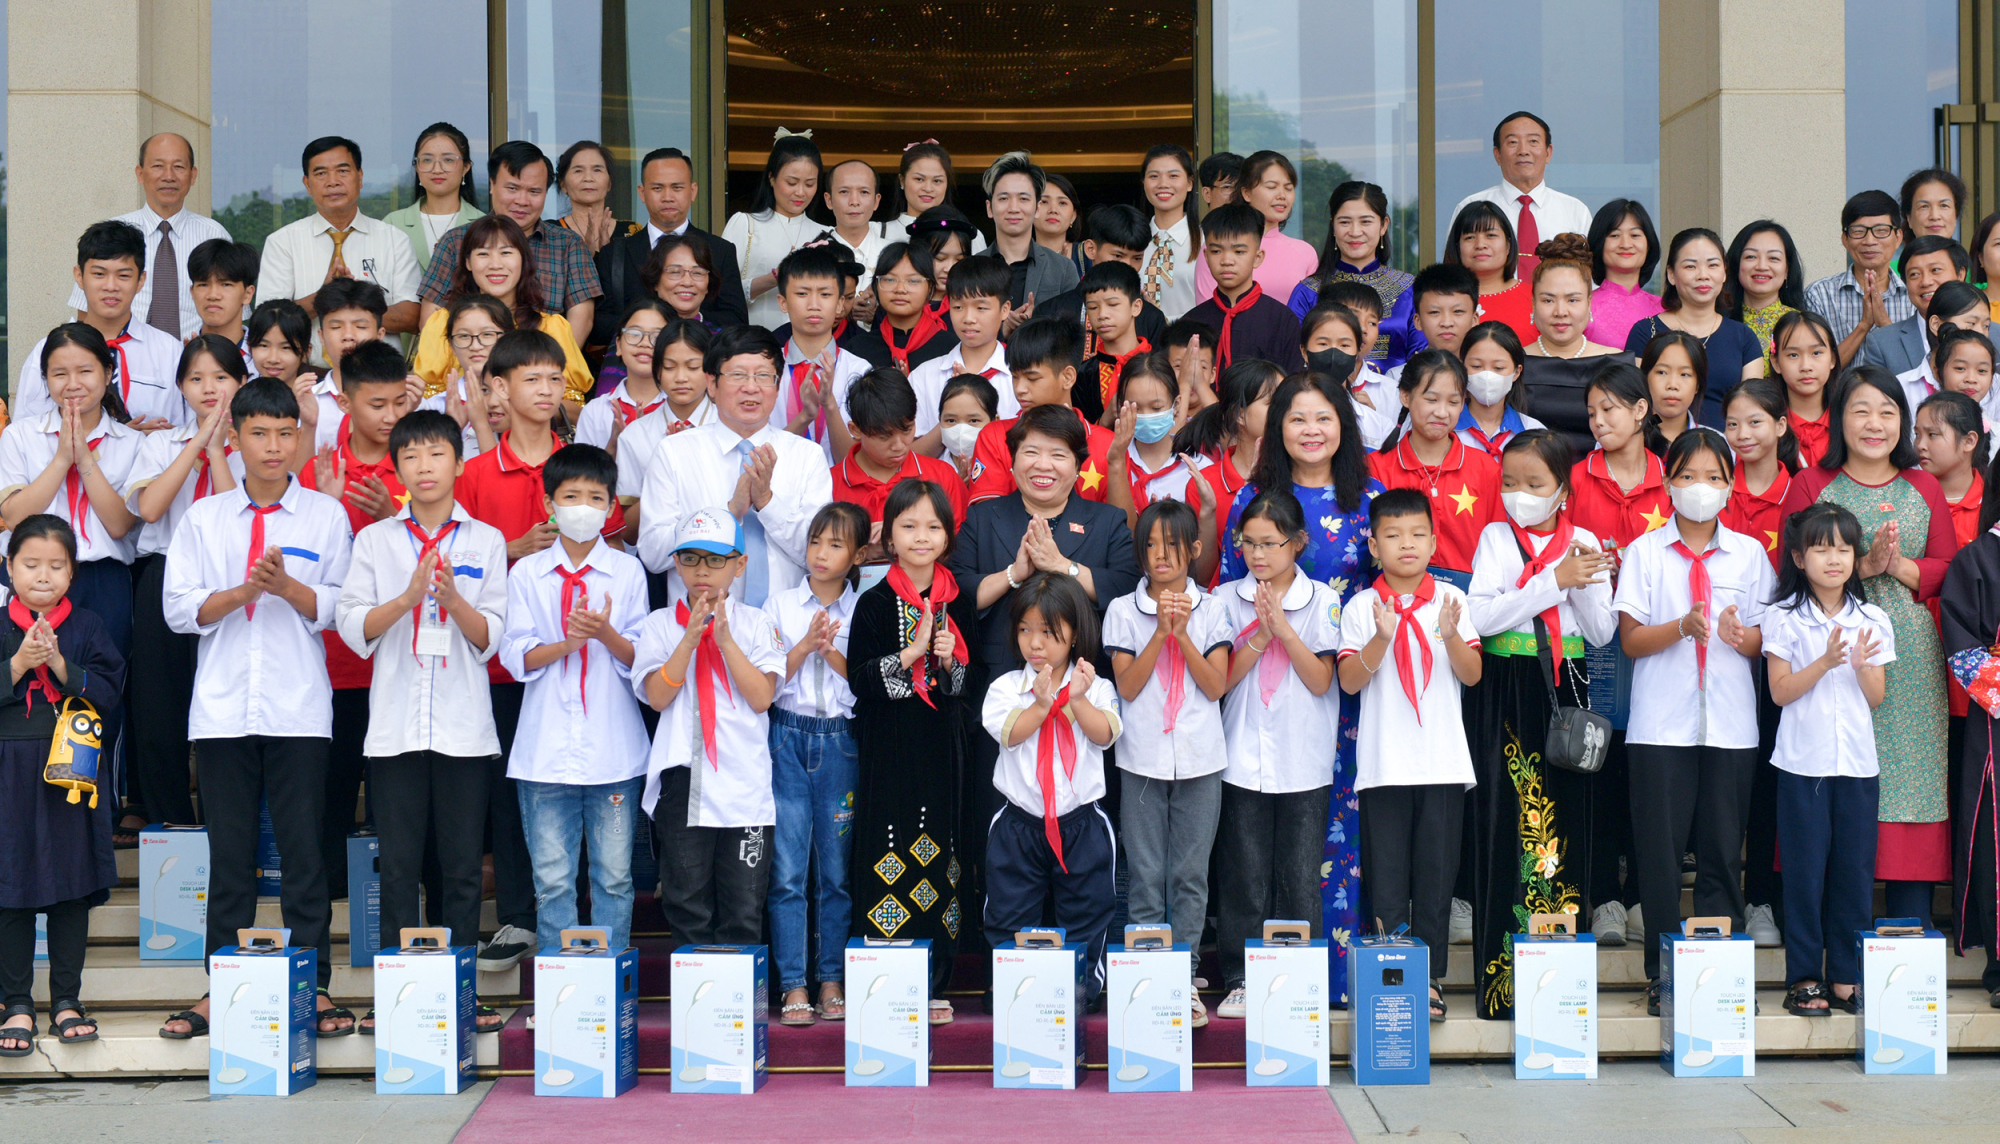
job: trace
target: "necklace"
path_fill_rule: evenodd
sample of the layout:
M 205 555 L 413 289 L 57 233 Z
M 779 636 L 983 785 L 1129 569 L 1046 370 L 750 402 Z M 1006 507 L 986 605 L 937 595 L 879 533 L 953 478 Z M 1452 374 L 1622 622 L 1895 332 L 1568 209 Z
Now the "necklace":
M 1574 360 L 1582 356 L 1589 346 L 1588 338 L 1583 339 L 1579 344 L 1578 350 L 1565 358 L 1548 347 L 1539 333 L 1536 342 L 1537 347 L 1541 349 L 1544 355 L 1553 358 L 1561 358 L 1565 360 Z

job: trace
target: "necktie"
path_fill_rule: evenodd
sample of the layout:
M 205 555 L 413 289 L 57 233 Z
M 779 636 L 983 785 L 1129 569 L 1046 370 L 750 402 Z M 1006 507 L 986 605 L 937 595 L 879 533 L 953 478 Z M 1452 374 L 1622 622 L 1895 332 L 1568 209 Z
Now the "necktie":
M 1252 287 L 1232 306 L 1224 303 L 1219 291 L 1213 300 L 1224 315 L 1218 338 L 1221 361 L 1224 368 L 1232 361 L 1232 325 L 1234 317 L 1250 309 L 1262 296 L 1261 284 L 1253 282 Z
M 713 770 L 719 770 L 719 758 L 715 732 L 716 686 L 719 682 L 724 693 L 733 696 L 726 666 L 710 622 L 706 624 L 698 641 L 693 674 L 697 695 L 698 716 L 705 754 Z M 686 628 L 691 618 L 691 612 L 684 599 L 675 605 L 676 621 Z M 727 607 L 725 600 L 718 603 L 718 607 Z
M 51 706 L 60 705 L 61 697 L 47 666 L 43 664 L 33 667 L 34 678 L 27 685 L 27 710 L 31 714 L 34 694 L 39 691 Z M 26 634 L 36 621 L 35 615 L 17 598 L 8 600 L 7 614 L 17 628 Z M 72 610 L 71 602 L 65 597 L 54 607 L 39 617 L 47 620 L 52 630 L 59 630 Z
M 265 518 L 280 507 L 281 502 L 274 502 L 270 505 L 260 506 L 250 501 L 248 506 L 253 515 L 246 565 L 246 581 L 265 551 Z M 246 618 L 254 618 L 257 604 L 253 599 L 245 608 Z
M 663 395 L 656 397 L 653 401 L 643 406 L 639 406 L 623 400 L 614 398 L 614 404 L 620 414 L 623 424 L 627 426 L 659 406 L 665 399 Z
M 1530 542 L 1529 533 L 1510 519 L 1509 524 L 1522 551 L 1524 566 L 1516 581 L 1516 588 L 1525 586 L 1532 578 L 1556 564 L 1565 557 L 1574 535 L 1574 525 L 1566 515 L 1560 517 L 1553 533 L 1538 555 Z M 1558 664 L 1563 657 L 1559 604 L 1542 612 L 1539 617 L 1544 621 L 1552 647 L 1551 654 Z
M 209 468 L 210 463 L 208 453 L 204 450 L 198 455 L 196 463 L 198 472 L 192 499 L 197 501 L 205 498 L 213 492 L 213 484 Z M 224 453 L 225 457 L 234 452 L 233 447 L 225 446 Z
M 1373 586 L 1378 596 L 1393 608 L 1399 618 L 1393 637 L 1393 652 L 1400 684 L 1421 724 L 1421 696 L 1427 689 L 1433 673 L 1434 655 L 1430 640 L 1416 617 L 1417 611 L 1435 597 L 1435 583 L 1433 577 L 1427 572 L 1406 606 L 1383 578 L 1379 577 Z M 1415 673 L 1415 665 L 1410 649 L 1412 641 L 1420 648 L 1423 671 L 1422 686 L 1417 685 Z
M 1523 194 L 1516 197 L 1520 207 L 1516 225 L 1517 246 L 1520 253 L 1532 256 L 1539 243 L 1538 226 L 1532 210 L 1532 195 Z
M 159 240 L 152 260 L 151 287 L 152 292 L 147 313 L 147 324 L 178 339 L 182 334 L 179 302 L 181 290 L 178 280 L 179 269 L 169 221 L 163 220 L 158 225 Z
M 934 615 L 941 618 L 953 636 L 954 644 L 953 659 L 960 665 L 969 664 L 969 646 L 956 623 L 947 610 L 947 605 L 957 598 L 959 591 L 957 581 L 947 569 L 940 565 L 934 567 L 929 600 L 925 599 L 899 563 L 891 566 L 886 579 L 892 591 L 901 602 L 920 611 L 936 608 Z M 926 647 L 924 654 L 912 668 L 912 684 L 919 698 L 934 710 L 936 705 L 930 696 L 929 663 L 932 651 Z
M 333 243 L 333 252 L 328 273 L 333 277 L 353 277 L 345 262 L 342 254 L 344 243 L 351 233 L 352 227 L 344 228 L 330 229 L 329 234 Z
M 1184 705 L 1186 689 L 1185 659 L 1177 638 L 1169 637 L 1165 641 L 1155 666 L 1155 677 L 1164 690 L 1164 717 L 1163 732 L 1170 733 L 1176 728 L 1178 715 Z
M 566 640 L 568 635 L 569 617 L 575 605 L 580 590 L 587 606 L 588 596 L 585 578 L 592 569 L 588 564 L 572 572 L 559 563 L 553 569 L 562 580 L 559 604 L 561 629 Z M 587 715 L 588 640 L 579 650 L 581 669 L 579 692 L 583 708 Z
M 1690 560 L 1688 579 L 1692 603 L 1700 607 L 1704 616 L 1713 623 L 1712 608 L 1712 587 L 1705 560 L 1721 549 L 1712 548 L 1696 555 L 1682 540 L 1676 540 L 1671 546 L 1672 550 Z M 1707 640 L 1695 640 L 1699 688 L 1705 689 L 1705 680 L 1707 653 Z
M 1042 793 L 1045 836 L 1061 868 L 1067 873 L 1056 810 L 1057 800 L 1054 788 L 1054 760 L 1060 752 L 1065 774 L 1073 781 L 1077 758 L 1077 748 L 1073 729 L 1066 709 L 1070 699 L 1070 688 L 1066 680 L 1039 730 L 1037 748 L 1037 781 Z
M 826 433 L 826 421 L 827 379 L 830 375 L 830 369 L 824 362 L 827 355 L 823 354 L 821 359 L 808 359 L 791 365 L 791 381 L 786 400 L 786 416 L 788 421 L 797 417 L 803 409 L 803 392 L 809 384 L 818 395 L 820 407 L 814 422 L 807 435 L 810 440 L 824 441 Z M 828 349 L 837 355 L 838 347 L 829 342 Z
M 1269 644 L 1261 654 L 1257 666 L 1258 673 L 1259 695 L 1263 704 L 1267 709 L 1290 664 L 1288 652 L 1280 648 L 1273 648 Z M 1233 642 L 1234 648 L 1239 650 L 1246 646 L 1260 628 L 1262 621 L 1254 620 L 1238 632 Z
M 129 412 L 131 376 L 125 346 L 135 340 L 128 327 L 115 337 L 107 339 L 107 345 L 115 351 L 117 356 L 117 378 L 121 399 L 125 401 Z
M 767 598 L 769 569 L 767 560 L 765 531 L 754 505 L 747 506 L 742 523 L 745 537 L 746 570 L 744 580 L 743 601 L 755 607 L 762 607 Z M 748 438 L 739 442 L 736 450 L 742 459 L 742 468 L 749 469 L 754 448 Z
M 81 474 L 73 463 L 65 473 L 65 487 L 68 516 L 81 542 L 88 542 L 87 516 L 90 510 L 87 491 L 83 486 Z M 87 442 L 87 449 L 94 453 L 101 442 L 102 437 Z
M 1122 355 L 1114 354 L 1107 350 L 1101 351 L 1099 359 L 1099 379 L 1100 401 L 1103 408 L 1110 409 L 1114 407 L 1114 396 L 1117 392 L 1118 382 L 1127 363 L 1136 357 L 1150 352 L 1152 347 L 1144 337 L 1140 337 L 1132 350 Z
M 420 567 L 426 557 L 439 550 L 440 543 L 454 532 L 459 522 L 450 520 L 433 535 L 427 534 L 414 519 L 406 519 L 405 523 L 410 535 L 420 544 L 416 562 Z M 426 598 L 420 600 L 412 613 L 412 655 L 416 654 L 419 629 L 422 623 L 423 612 L 430 601 Z M 568 609 L 566 605 L 563 610 L 563 622 L 567 623 Z M 441 663 L 448 664 L 448 657 L 440 657 Z M 448 558 L 441 561 L 441 566 L 450 564 Z
M 1147 262 L 1144 274 L 1143 293 L 1147 301 L 1156 306 L 1160 305 L 1160 294 L 1163 289 L 1173 285 L 1174 242 L 1169 234 L 1162 232 L 1157 235 L 1153 252 Z

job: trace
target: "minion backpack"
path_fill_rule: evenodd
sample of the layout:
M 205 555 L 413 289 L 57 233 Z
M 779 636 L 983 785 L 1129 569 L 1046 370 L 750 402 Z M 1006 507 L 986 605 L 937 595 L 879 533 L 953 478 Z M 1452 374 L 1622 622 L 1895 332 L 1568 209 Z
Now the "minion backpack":
M 48 784 L 69 789 L 68 803 L 80 803 L 82 794 L 87 791 L 90 796 L 90 808 L 96 809 L 98 801 L 97 787 L 101 755 L 102 720 L 92 705 L 81 697 L 68 697 L 60 709 L 43 778 Z

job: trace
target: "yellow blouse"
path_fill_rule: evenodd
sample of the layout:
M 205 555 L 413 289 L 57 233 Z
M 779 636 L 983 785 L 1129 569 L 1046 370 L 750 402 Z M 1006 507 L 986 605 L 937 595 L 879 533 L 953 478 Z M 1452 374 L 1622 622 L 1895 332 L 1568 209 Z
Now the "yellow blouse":
M 447 311 L 441 308 L 424 324 L 412 365 L 412 371 L 424 379 L 426 398 L 443 392 L 447 380 L 459 372 L 458 360 L 450 347 L 445 332 Z M 590 400 L 595 381 L 573 335 L 571 326 L 563 315 L 544 312 L 541 317 L 540 330 L 554 338 L 563 350 L 565 357 L 566 400 L 580 404 Z

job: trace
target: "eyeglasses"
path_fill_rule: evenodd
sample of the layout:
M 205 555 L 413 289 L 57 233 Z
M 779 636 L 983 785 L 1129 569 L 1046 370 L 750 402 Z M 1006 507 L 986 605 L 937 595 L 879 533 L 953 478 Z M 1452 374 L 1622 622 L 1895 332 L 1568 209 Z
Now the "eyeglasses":
M 449 170 L 458 167 L 461 163 L 461 159 L 456 155 L 448 155 L 440 157 L 430 156 L 419 157 L 416 161 L 416 167 L 418 171 L 423 172 Z
M 636 346 L 647 344 L 653 340 L 659 331 L 644 327 L 625 327 L 618 331 L 619 338 L 628 344 Z
M 700 267 L 670 266 L 662 269 L 661 278 L 666 281 L 675 282 L 686 280 L 691 281 L 705 281 L 709 276 L 709 271 Z
M 1293 541 L 1287 540 L 1276 542 L 1256 542 L 1245 539 L 1239 539 L 1239 546 L 1246 555 L 1263 553 L 1288 547 Z
M 763 372 L 751 373 L 739 371 L 733 371 L 719 375 L 719 380 L 737 385 L 752 384 L 763 386 L 777 386 L 779 376 L 774 372 Z
M 458 333 L 452 334 L 449 340 L 453 346 L 460 349 L 491 348 L 502 335 L 502 331 L 492 330 L 490 331 Z
M 678 551 L 675 555 L 680 567 L 691 569 L 704 566 L 711 569 L 722 569 L 735 556 L 691 550 Z
M 1872 226 L 1858 224 L 1845 228 L 1845 233 L 1848 238 L 1856 240 L 1871 236 L 1877 239 L 1887 239 L 1898 233 L 1899 228 L 1889 224 L 1877 224 Z

